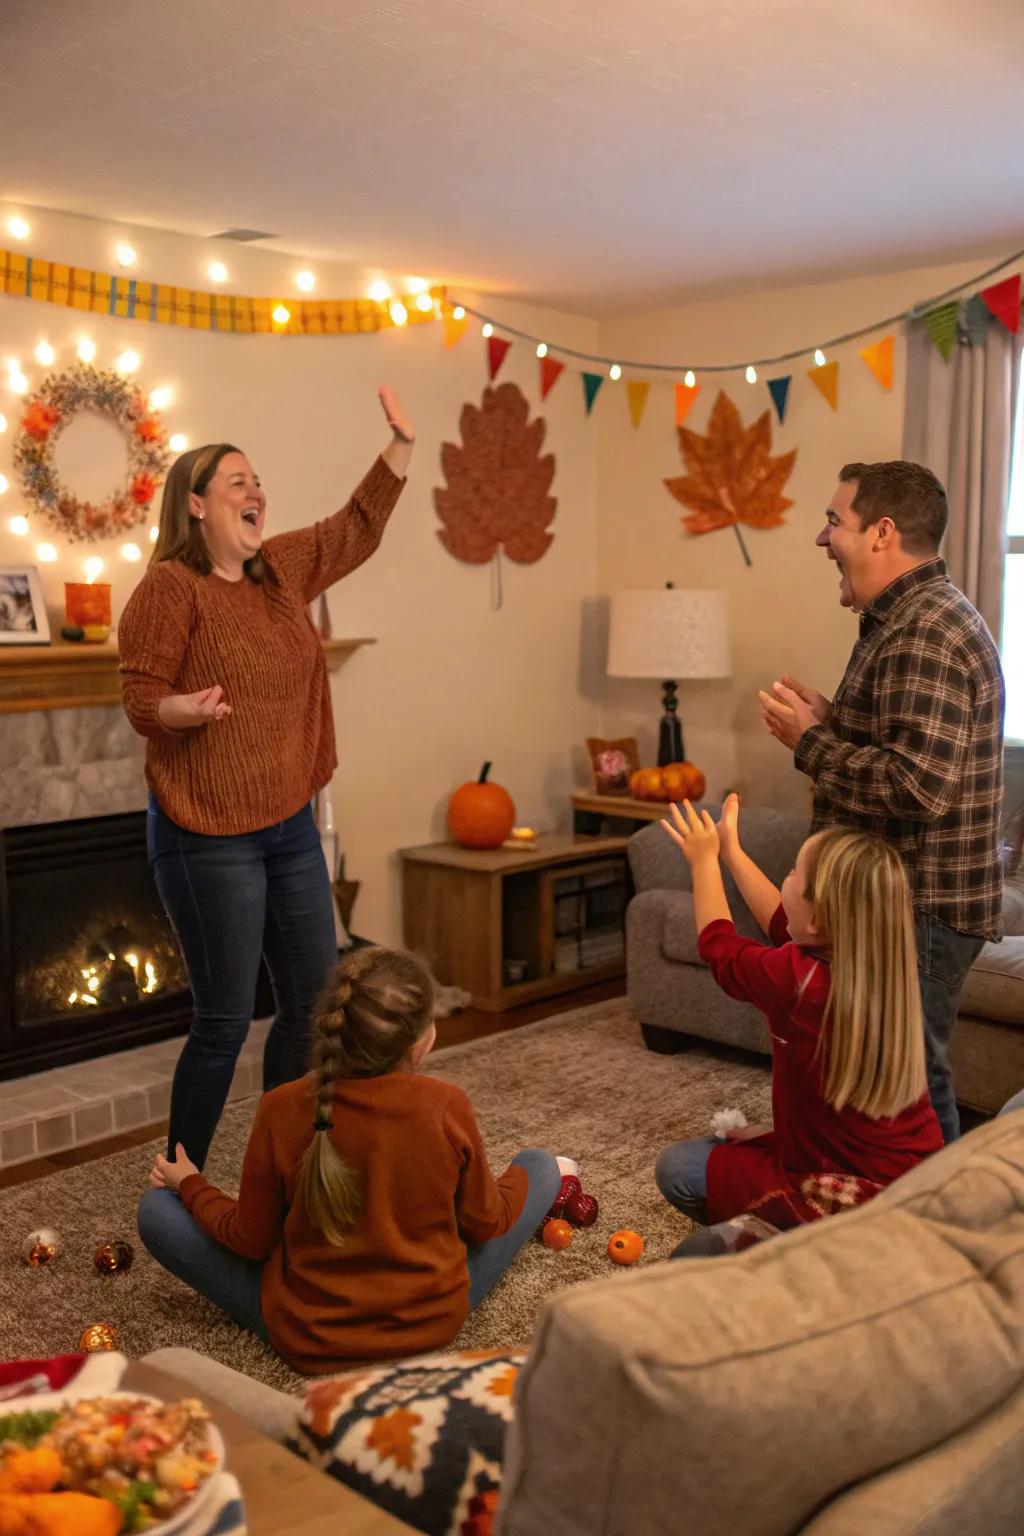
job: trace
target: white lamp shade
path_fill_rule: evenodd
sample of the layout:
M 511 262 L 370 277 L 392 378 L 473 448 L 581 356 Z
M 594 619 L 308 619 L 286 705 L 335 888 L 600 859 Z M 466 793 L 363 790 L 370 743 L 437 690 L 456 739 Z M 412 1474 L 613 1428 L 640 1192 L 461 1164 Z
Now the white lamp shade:
M 616 677 L 654 678 L 664 680 L 724 678 L 731 675 L 731 668 L 725 592 L 714 590 L 665 588 L 658 590 L 626 590 L 612 596 L 607 673 Z

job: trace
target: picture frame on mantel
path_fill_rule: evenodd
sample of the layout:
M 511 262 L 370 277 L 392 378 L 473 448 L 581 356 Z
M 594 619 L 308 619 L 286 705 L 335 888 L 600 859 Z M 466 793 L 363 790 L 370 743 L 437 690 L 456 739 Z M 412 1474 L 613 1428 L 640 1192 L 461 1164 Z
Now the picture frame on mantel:
M 38 567 L 27 565 L 0 566 L 0 645 L 50 645 L 51 634 Z

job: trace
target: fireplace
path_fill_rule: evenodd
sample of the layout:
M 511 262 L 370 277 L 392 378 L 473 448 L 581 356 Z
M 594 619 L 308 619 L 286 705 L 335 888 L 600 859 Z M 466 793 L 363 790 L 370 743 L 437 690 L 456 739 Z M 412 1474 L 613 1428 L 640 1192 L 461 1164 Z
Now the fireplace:
M 131 813 L 8 828 L 0 832 L 0 1080 L 186 1032 L 191 1014 L 191 999 L 184 965 L 153 881 L 146 857 L 146 812 Z

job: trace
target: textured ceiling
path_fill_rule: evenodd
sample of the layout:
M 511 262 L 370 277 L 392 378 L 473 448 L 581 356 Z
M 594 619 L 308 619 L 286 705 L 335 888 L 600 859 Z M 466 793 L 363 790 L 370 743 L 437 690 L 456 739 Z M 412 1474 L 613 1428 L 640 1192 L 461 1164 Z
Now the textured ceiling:
M 592 313 L 720 288 L 899 265 L 1012 244 L 1024 227 L 1021 102 L 1024 97 L 1024 4 L 1019 0 L 538 0 L 80 0 L 2 0 L 0 7 L 0 126 L 8 200 L 206 235 L 233 225 L 274 231 L 276 248 L 523 295 Z

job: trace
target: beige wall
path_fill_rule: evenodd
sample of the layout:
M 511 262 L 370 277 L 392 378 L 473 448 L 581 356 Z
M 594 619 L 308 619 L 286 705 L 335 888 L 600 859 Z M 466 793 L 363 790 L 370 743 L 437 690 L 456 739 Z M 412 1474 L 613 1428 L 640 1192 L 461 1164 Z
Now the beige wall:
M 555 544 L 536 566 L 505 564 L 504 607 L 491 608 L 490 570 L 456 563 L 439 543 L 431 492 L 440 482 L 440 445 L 457 437 L 462 402 L 478 401 L 487 378 L 478 334 L 446 353 L 439 324 L 354 338 L 223 337 L 75 313 L 43 304 L 0 298 L 0 360 L 17 355 L 36 383 L 44 373 L 31 354 L 44 336 L 58 349 L 60 364 L 72 362 L 75 339 L 88 332 L 106 365 L 129 343 L 141 353 L 143 386 L 170 384 L 177 394 L 167 422 L 194 443 L 225 437 L 249 451 L 268 489 L 270 531 L 298 527 L 337 508 L 388 436 L 374 394 L 381 379 L 397 388 L 419 430 L 413 473 L 378 554 L 329 596 L 335 635 L 374 635 L 378 644 L 355 653 L 332 682 L 341 763 L 333 785 L 337 825 L 350 876 L 363 882 L 353 926 L 383 942 L 400 940 L 397 847 L 443 836 L 446 797 L 488 758 L 516 801 L 520 819 L 546 827 L 567 823 L 574 748 L 600 720 L 599 679 L 581 653 L 581 615 L 597 584 L 594 527 L 596 435 L 570 389 L 557 390 L 545 405 L 549 447 L 557 454 Z M 10 423 L 0 442 L 0 468 L 13 482 L 0 504 L 0 564 L 33 560 L 35 543 L 48 538 L 58 545 L 59 562 L 41 568 L 53 624 L 61 623 L 64 579 L 79 579 L 86 554 L 105 556 L 118 613 L 144 567 L 124 564 L 118 542 L 75 546 L 36 524 L 26 540 L 9 533 L 7 520 L 20 508 L 9 456 L 18 403 L 0 378 L 0 408 Z M 31 247 L 35 254 L 109 268 L 114 231 L 82 220 L 37 216 Z M 150 265 L 137 275 L 204 286 L 202 267 L 216 251 L 207 243 L 137 232 Z M 245 251 L 228 253 L 248 292 L 284 291 L 295 261 Z M 67 434 L 77 490 L 103 492 L 112 461 L 83 430 Z M 500 377 L 518 382 L 537 409 L 536 359 L 520 347 L 509 356 Z M 597 329 L 587 321 L 546 315 L 569 343 L 592 348 Z M 322 269 L 321 292 L 345 295 L 351 275 Z M 538 314 L 501 303 L 509 324 L 536 329 Z
M 840 363 L 839 410 L 834 414 L 805 375 L 812 358 L 763 372 L 753 387 L 740 375 L 706 376 L 686 425 L 703 432 L 719 388 L 724 387 L 748 424 L 771 403 L 763 378 L 793 372 L 786 423 L 779 427 L 772 407 L 773 453 L 799 450 L 787 492 L 795 501 L 779 530 L 742 530 L 754 564 L 747 568 L 730 529 L 692 538 L 681 527 L 684 510 L 664 489 L 663 479 L 684 473 L 675 430 L 673 384 L 653 384 L 641 427 L 631 428 L 622 384 L 605 386 L 598 400 L 597 590 L 606 597 L 619 588 L 675 585 L 724 588 L 730 599 L 734 675 L 730 682 L 681 683 L 680 702 L 688 755 L 707 771 L 710 795 L 732 785 L 755 801 L 806 806 L 806 780 L 792 768 L 792 757 L 763 732 L 756 706 L 756 692 L 788 670 L 829 694 L 840 678 L 856 634 L 854 618 L 838 606 L 836 573 L 813 543 L 843 462 L 898 457 L 901 449 L 904 379 L 902 334 L 896 326 L 895 385 L 884 393 L 857 355 L 857 342 L 832 353 Z M 990 263 L 978 258 L 968 263 L 746 295 L 609 320 L 600 328 L 600 352 L 645 361 L 713 364 L 781 353 L 870 323 L 970 278 Z M 654 762 L 658 684 L 608 680 L 604 724 L 609 735 L 638 731 L 645 760 Z

